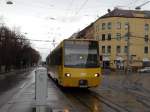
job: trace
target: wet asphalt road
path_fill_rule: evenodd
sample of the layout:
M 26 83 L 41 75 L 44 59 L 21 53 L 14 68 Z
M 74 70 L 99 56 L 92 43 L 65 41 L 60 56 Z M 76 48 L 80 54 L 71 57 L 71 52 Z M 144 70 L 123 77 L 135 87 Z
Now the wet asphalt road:
M 0 107 L 1 107 L 7 103 L 14 95 L 20 91 L 25 84 L 25 83 L 30 82 L 34 80 L 34 75 L 29 73 L 31 73 L 31 71 L 27 71 L 27 72 L 15 75 L 9 76 L 6 78 L 2 80 L 0 80 Z
M 63 89 L 61 88 L 50 79 L 48 79 L 48 93 L 49 97 L 48 99 L 50 107 L 57 112 L 59 112 L 56 110 L 62 110 L 62 112 L 120 112 L 150 112 L 149 100 L 144 99 L 142 94 L 143 92 L 147 99 L 150 97 L 148 95 L 147 97 L 149 91 L 145 91 L 145 89 L 142 89 L 143 86 L 135 89 L 135 88 L 130 87 L 126 89 L 121 85 L 122 81 L 122 79 L 124 79 L 123 73 L 112 73 L 106 72 L 104 76 L 103 75 L 104 79 L 102 85 L 96 88 L 86 89 L 69 88 Z M 10 77 L 5 80 L 0 81 L 0 108 L 4 106 L 3 105 L 7 104 L 7 102 L 11 100 L 13 96 L 14 96 L 26 86 L 27 84 L 33 87 L 29 89 L 33 92 L 35 87 L 34 82 L 34 71 L 32 71 L 32 72 L 11 77 Z M 133 82 L 138 80 L 138 82 L 143 83 L 145 88 L 149 86 L 148 84 L 147 84 L 149 80 L 148 81 L 149 76 L 148 75 L 144 75 L 144 77 L 135 76 L 131 78 Z M 32 94 L 32 98 L 34 98 L 34 94 Z M 120 74 L 117 76 L 116 78 L 116 74 Z M 142 98 L 140 97 L 138 96 L 142 96 Z

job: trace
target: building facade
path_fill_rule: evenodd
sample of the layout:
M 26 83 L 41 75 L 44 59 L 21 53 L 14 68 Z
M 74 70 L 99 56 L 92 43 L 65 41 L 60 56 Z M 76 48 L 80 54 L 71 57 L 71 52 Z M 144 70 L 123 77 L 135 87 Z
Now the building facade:
M 76 33 L 75 33 L 69 38 L 72 39 L 94 39 L 94 24 L 92 23 L 80 31 Z
M 128 61 L 130 65 L 132 67 L 141 67 L 142 65 L 146 66 L 149 65 L 150 59 L 150 11 L 143 11 L 129 10 L 125 10 L 117 9 L 117 8 L 112 11 L 109 10 L 109 12 L 103 16 L 97 19 L 94 23 L 94 39 L 98 40 L 99 41 L 100 55 L 100 61 L 103 67 L 107 68 L 111 67 L 112 68 L 125 69 Z

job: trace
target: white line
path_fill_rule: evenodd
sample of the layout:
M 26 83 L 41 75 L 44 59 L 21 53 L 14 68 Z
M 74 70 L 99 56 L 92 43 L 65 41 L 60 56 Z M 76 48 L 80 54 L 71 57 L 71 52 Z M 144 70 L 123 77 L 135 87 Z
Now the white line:
M 26 83 L 23 83 L 20 87 L 21 89 L 25 87 Z

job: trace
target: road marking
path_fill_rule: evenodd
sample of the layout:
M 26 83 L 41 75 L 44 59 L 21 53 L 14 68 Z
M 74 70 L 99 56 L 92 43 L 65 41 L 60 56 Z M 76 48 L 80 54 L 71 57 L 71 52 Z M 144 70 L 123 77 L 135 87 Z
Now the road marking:
M 20 87 L 20 89 L 23 89 L 25 87 L 26 83 L 27 82 L 23 83 Z

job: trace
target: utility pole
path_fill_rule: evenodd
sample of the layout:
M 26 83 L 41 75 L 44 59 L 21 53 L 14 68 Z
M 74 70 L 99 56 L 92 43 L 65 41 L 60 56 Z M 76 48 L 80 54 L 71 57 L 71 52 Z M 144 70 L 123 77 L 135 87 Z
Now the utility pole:
M 123 86 L 128 87 L 131 83 L 131 81 L 129 77 L 129 73 L 130 59 L 130 35 L 131 37 L 130 32 L 130 27 L 129 23 L 126 25 L 127 33 L 124 35 L 127 36 L 127 57 L 126 66 L 126 70 L 125 71 L 126 75 L 122 82 Z
M 56 44 L 55 39 L 54 38 L 52 42 L 54 49 Z
M 126 75 L 130 74 L 129 73 L 129 69 L 130 63 L 130 26 L 128 22 L 127 29 L 127 61 L 126 70 L 127 68 Z

